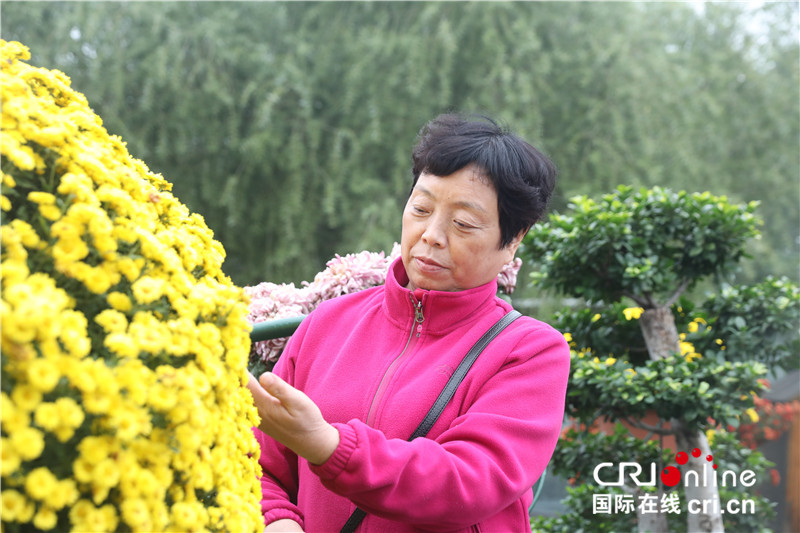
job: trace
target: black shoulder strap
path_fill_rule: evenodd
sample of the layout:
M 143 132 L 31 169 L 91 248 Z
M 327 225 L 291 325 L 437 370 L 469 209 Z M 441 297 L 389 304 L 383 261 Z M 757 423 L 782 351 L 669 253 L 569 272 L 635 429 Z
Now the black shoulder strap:
M 438 418 L 455 393 L 458 387 L 479 355 L 494 338 L 507 326 L 521 315 L 516 310 L 512 310 L 491 327 L 472 347 L 451 376 L 438 397 L 420 424 L 409 439 L 410 440 L 426 435 Z
M 481 353 L 491 341 L 504 329 L 521 315 L 518 311 L 512 310 L 503 317 L 488 330 L 483 335 L 472 347 L 465 356 L 448 381 L 440 394 L 422 421 L 408 440 L 410 441 L 426 435 L 451 399 L 471 367 Z M 356 508 L 339 533 L 353 533 L 367 514 L 360 508 Z

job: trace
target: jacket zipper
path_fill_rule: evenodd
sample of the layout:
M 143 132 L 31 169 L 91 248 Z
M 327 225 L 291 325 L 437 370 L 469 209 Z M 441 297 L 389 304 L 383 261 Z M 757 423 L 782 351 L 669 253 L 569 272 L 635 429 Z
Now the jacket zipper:
M 391 363 L 384 374 L 370 406 L 366 421 L 367 425 L 372 426 L 377 408 L 384 393 L 390 382 L 393 375 L 403 359 L 410 353 L 412 348 L 416 341 L 420 337 L 422 330 L 422 324 L 425 319 L 422 307 L 422 301 L 415 298 L 413 294 L 409 294 L 414 311 L 415 317 L 406 344 L 398 356 Z
M 416 331 L 416 337 L 419 338 L 421 334 L 422 330 L 422 324 L 425 319 L 422 309 L 422 301 L 417 301 L 413 294 L 409 294 L 413 307 L 414 305 L 415 318 L 414 322 Z M 412 326 L 412 330 L 414 329 Z

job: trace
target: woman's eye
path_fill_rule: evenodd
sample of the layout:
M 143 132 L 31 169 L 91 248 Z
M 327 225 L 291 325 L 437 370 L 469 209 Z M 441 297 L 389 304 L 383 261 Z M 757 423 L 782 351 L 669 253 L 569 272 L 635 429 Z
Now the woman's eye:
M 455 220 L 454 222 L 456 226 L 460 228 L 461 229 L 471 229 L 473 226 L 458 220 Z
M 420 207 L 416 206 L 414 206 L 413 209 L 414 212 L 418 214 L 425 214 L 427 211 L 424 209 Z

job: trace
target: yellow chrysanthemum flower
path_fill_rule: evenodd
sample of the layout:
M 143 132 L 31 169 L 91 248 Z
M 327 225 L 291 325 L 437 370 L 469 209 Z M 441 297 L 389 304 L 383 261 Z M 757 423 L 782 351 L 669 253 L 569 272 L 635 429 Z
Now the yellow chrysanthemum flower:
M 133 283 L 132 288 L 133 294 L 136 301 L 141 304 L 147 304 L 152 302 L 163 296 L 165 288 L 165 280 L 147 276 L 143 276 Z
M 28 384 L 16 387 L 12 392 L 11 398 L 16 406 L 25 411 L 30 412 L 35 410 L 42 400 L 42 393 L 34 387 Z
M 27 65 L 30 55 L 22 44 L 0 41 L 3 60 L 0 64 L 2 181 L 0 240 L 0 292 L 2 368 L 5 392 L 0 394 L 0 481 L 3 486 L 0 521 L 27 529 L 63 531 L 110 531 L 120 528 L 142 531 L 204 530 L 219 531 L 256 531 L 262 528 L 256 460 L 258 448 L 251 430 L 258 417 L 243 383 L 249 347 L 246 297 L 220 270 L 225 253 L 199 215 L 190 213 L 171 193 L 171 184 L 129 155 L 122 140 L 108 134 L 82 94 L 73 91 L 65 74 Z
M 128 296 L 120 292 L 115 292 L 108 293 L 107 298 L 108 304 L 114 309 L 118 311 L 124 312 L 128 311 L 132 309 L 132 302 Z
M 22 463 L 22 460 L 15 448 L 10 444 L 10 440 L 6 438 L 0 438 L 0 475 L 6 477 L 10 477 L 18 471 Z
M 148 529 L 151 522 L 150 512 L 146 502 L 142 499 L 129 499 L 121 503 L 121 507 L 122 513 L 122 517 L 125 523 L 135 531 Z
M 15 449 L 22 460 L 29 461 L 36 459 L 40 456 L 44 448 L 44 434 L 36 428 L 28 427 L 13 432 L 10 436 L 10 443 Z
M 44 359 L 35 359 L 28 364 L 27 371 L 27 376 L 28 382 L 42 392 L 50 392 L 57 384 L 61 376 L 61 374 L 57 367 L 50 362 Z
M 37 529 L 46 531 L 55 528 L 57 521 L 57 514 L 52 508 L 45 506 L 39 507 L 39 509 L 33 519 L 33 524 Z
M 9 489 L 7 490 L 3 490 L 0 494 L 0 514 L 3 518 L 5 520 L 12 522 L 16 521 L 18 517 L 26 506 L 27 500 L 18 490 Z
M 121 333 L 126 331 L 128 324 L 127 317 L 122 313 L 114 309 L 107 309 L 99 313 L 95 318 L 95 322 L 102 326 L 105 331 L 111 333 Z
M 58 487 L 58 480 L 46 467 L 38 467 L 31 471 L 26 477 L 24 486 L 28 495 L 35 500 L 46 501 L 50 496 Z

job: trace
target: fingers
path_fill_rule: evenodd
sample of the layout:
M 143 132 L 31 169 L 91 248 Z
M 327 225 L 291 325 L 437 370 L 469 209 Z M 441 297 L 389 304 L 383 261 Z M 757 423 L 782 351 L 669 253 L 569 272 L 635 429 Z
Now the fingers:
M 301 401 L 303 394 L 276 375 L 272 373 L 266 372 L 259 377 L 259 383 L 268 394 L 288 408 L 293 405 Z
M 248 378 L 247 387 L 251 394 L 257 393 L 258 389 L 262 389 L 262 387 L 253 375 L 248 371 Z
M 280 393 L 279 392 L 279 388 L 281 383 L 286 384 L 282 380 L 270 372 L 265 372 L 260 375 L 258 381 L 263 388 L 268 392 L 274 396 L 278 397 Z
M 325 421 L 318 407 L 301 391 L 293 387 L 276 375 L 268 372 L 260 375 L 258 380 L 250 374 L 248 378 L 248 388 L 253 396 L 261 419 L 259 429 L 296 453 L 314 464 L 321 464 L 329 458 L 339 444 L 339 431 Z
M 248 373 L 248 380 L 247 387 L 253 399 L 254 404 L 258 412 L 259 420 L 259 429 L 268 434 L 268 423 L 273 417 L 277 409 L 281 409 L 280 401 L 267 392 L 259 383 L 254 376 Z

